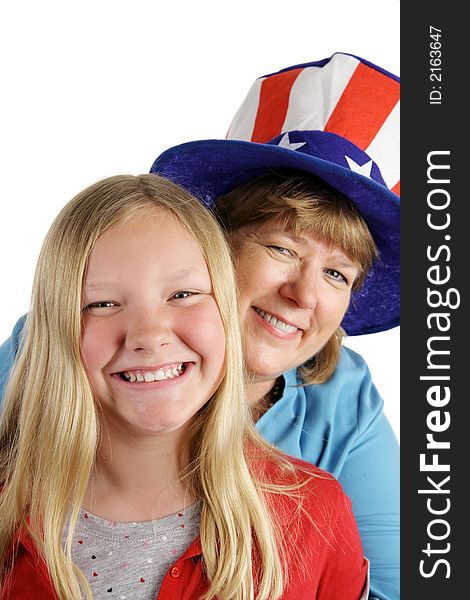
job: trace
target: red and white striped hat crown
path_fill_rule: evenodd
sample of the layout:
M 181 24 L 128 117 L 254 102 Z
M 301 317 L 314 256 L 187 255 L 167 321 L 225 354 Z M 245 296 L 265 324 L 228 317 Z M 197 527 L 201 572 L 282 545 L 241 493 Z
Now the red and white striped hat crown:
M 228 131 L 227 138 L 254 142 L 265 143 L 282 133 L 293 131 L 309 131 L 318 130 L 336 134 L 348 140 L 365 152 L 378 166 L 387 188 L 400 195 L 400 155 L 399 151 L 400 135 L 400 84 L 398 78 L 363 59 L 345 53 L 336 53 L 330 58 L 288 68 L 256 80 L 234 118 Z

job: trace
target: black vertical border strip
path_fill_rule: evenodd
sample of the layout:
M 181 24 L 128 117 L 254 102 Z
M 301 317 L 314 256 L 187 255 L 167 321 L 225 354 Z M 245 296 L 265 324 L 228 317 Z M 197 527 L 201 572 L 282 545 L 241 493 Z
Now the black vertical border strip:
M 469 96 L 470 60 L 466 46 L 469 35 L 466 18 L 457 2 L 430 1 L 422 4 L 401 2 L 401 102 L 402 226 L 401 415 L 402 486 L 401 491 L 401 599 L 406 600 L 438 600 L 468 596 L 467 539 L 470 533 L 466 484 L 470 477 L 470 433 L 468 411 L 470 393 L 463 374 L 470 371 L 466 363 L 469 327 L 466 315 L 470 266 L 470 230 L 466 213 L 470 207 L 470 190 L 463 188 L 469 153 L 466 142 L 469 131 Z M 428 393 L 431 386 L 438 386 L 440 397 L 444 397 L 446 385 L 451 396 L 447 404 L 437 407 L 428 402 Z M 426 464 L 432 463 L 434 453 L 439 465 L 449 465 L 449 471 L 426 471 L 420 467 L 420 454 L 426 454 Z M 429 306 L 428 289 L 438 292 L 454 306 Z M 450 444 L 449 448 L 429 449 L 427 435 L 432 433 L 434 440 Z M 448 375 L 449 381 L 421 380 L 421 376 Z M 451 168 L 431 170 L 429 179 L 440 180 L 428 182 L 429 161 Z M 431 363 L 440 367 L 429 369 L 430 348 L 449 353 L 431 356 Z M 442 225 L 450 219 L 449 226 L 439 230 L 428 226 L 428 218 L 436 225 Z M 431 313 L 441 313 L 441 331 Z M 431 27 L 441 30 L 439 38 L 431 36 Z M 429 425 L 442 425 L 442 432 L 433 432 Z M 447 283 L 431 283 L 430 278 L 444 280 L 449 276 Z M 449 201 L 448 207 L 438 209 L 428 205 L 445 205 Z M 439 304 L 436 292 L 430 301 Z M 430 52 L 439 49 L 441 54 Z

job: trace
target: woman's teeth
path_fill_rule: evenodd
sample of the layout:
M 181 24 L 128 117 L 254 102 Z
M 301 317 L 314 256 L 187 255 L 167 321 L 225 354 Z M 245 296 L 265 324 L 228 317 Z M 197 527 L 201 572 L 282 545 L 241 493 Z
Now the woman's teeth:
M 125 371 L 120 373 L 122 379 L 128 382 L 151 382 L 172 379 L 181 375 L 185 370 L 184 362 L 176 366 L 171 366 L 158 369 L 155 371 L 146 371 L 142 370 L 132 371 Z
M 255 308 L 256 312 L 266 321 L 274 327 L 282 332 L 291 333 L 298 331 L 298 328 L 283 322 L 272 315 L 260 309 Z

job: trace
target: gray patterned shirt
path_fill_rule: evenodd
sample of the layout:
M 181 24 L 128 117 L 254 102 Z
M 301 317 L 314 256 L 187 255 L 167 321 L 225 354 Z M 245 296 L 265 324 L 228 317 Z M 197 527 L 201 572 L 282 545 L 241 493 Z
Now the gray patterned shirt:
M 163 579 L 169 568 L 199 534 L 200 512 L 200 503 L 198 502 L 175 514 L 153 521 L 126 523 L 117 523 L 100 518 L 82 510 L 74 534 L 72 556 L 74 562 L 88 579 L 95 599 L 102 600 L 150 600 L 156 598 Z

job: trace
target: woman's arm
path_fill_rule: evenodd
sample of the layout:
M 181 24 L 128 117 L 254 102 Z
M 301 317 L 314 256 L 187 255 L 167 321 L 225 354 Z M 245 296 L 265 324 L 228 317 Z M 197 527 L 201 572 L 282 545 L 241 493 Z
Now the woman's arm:
M 257 427 L 264 437 L 287 453 L 314 464 L 333 474 L 340 482 L 350 499 L 361 537 L 365 556 L 370 560 L 371 578 L 370 600 L 399 600 L 399 446 L 392 429 L 383 412 L 383 401 L 371 380 L 369 369 L 361 356 L 343 346 L 340 360 L 333 376 L 325 384 L 305 386 L 292 370 L 285 374 L 286 387 L 282 398 L 258 422 Z
M 399 558 L 400 552 L 400 515 L 399 496 L 400 492 L 399 449 L 395 435 L 382 409 L 374 411 L 373 407 L 378 405 L 378 393 L 370 378 L 370 374 L 367 368 L 358 391 L 358 415 L 357 436 L 347 455 L 338 477 L 347 495 L 351 498 L 353 510 L 359 529 L 365 553 L 371 563 L 371 573 L 370 600 L 398 600 L 400 596 L 399 580 L 400 570 Z
M 286 600 L 309 600 L 313 598 L 320 600 L 366 600 L 368 592 L 368 562 L 364 554 L 358 529 L 352 512 L 350 500 L 345 495 L 339 483 L 328 474 L 317 469 L 311 469 L 315 476 L 298 492 L 303 496 L 302 507 L 286 529 L 284 534 L 288 554 L 289 581 L 282 597 Z
M 0 408 L 3 401 L 4 390 L 17 353 L 19 348 L 24 325 L 26 319 L 26 315 L 23 315 L 17 322 L 14 327 L 12 334 L 0 347 Z
M 324 600 L 364 600 L 368 598 L 369 586 L 369 565 L 364 553 L 358 529 L 352 512 L 350 500 L 344 494 L 340 502 L 341 512 L 340 518 L 333 532 L 333 538 L 325 561 L 325 565 L 319 589 L 319 599 Z

